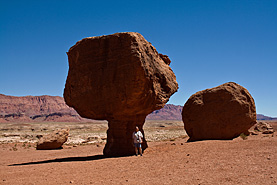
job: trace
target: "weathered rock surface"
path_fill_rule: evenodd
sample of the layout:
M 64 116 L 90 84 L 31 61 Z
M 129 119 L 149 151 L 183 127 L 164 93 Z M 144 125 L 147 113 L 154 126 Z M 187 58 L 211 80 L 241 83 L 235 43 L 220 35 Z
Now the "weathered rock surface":
M 212 139 L 232 139 L 239 136 L 242 133 L 248 133 L 248 129 L 256 123 L 256 110 L 254 100 L 248 91 L 243 87 L 233 82 L 229 82 L 214 88 L 204 90 L 196 93 L 191 96 L 185 104 L 183 108 L 182 115 L 183 120 L 185 129 L 190 138 L 189 141 L 205 140 Z
M 273 128 L 269 123 L 265 122 L 257 122 L 254 126 L 254 131 L 262 132 L 262 134 L 272 134 L 274 133 L 274 129 Z
M 168 57 L 164 55 L 160 55 L 152 45 L 143 38 L 139 33 L 127 32 L 125 33 L 120 33 L 104 36 L 86 38 L 78 42 L 68 51 L 69 69 L 68 75 L 64 91 L 64 97 L 67 104 L 72 107 L 83 117 L 101 120 L 108 120 L 109 124 L 107 143 L 103 154 L 110 155 L 129 155 L 134 153 L 131 135 L 137 124 L 141 130 L 146 116 L 155 110 L 162 108 L 169 99 L 170 96 L 177 91 L 178 85 L 174 74 L 169 66 L 170 61 Z M 147 146 L 145 141 L 144 148 Z
M 46 150 L 57 149 L 61 148 L 63 144 L 67 141 L 69 133 L 69 129 L 61 129 L 63 130 L 58 130 L 53 132 L 53 133 L 40 137 L 38 142 L 37 145 L 36 149 L 39 150 Z

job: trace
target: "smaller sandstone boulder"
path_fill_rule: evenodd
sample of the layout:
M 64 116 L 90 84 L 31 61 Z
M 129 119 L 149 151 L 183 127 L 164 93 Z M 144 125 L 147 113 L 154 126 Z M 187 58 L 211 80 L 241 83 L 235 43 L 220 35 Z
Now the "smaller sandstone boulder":
M 248 129 L 252 127 L 256 122 L 256 110 L 254 100 L 248 91 L 243 87 L 233 82 L 229 82 L 214 88 L 204 90 L 196 93 L 190 97 L 188 101 L 184 105 L 182 113 L 182 117 L 184 124 L 185 129 L 187 133 L 190 138 L 189 141 L 205 140 L 212 139 L 232 139 L 239 136 L 242 133 L 249 134 Z
M 53 133 L 40 137 L 38 142 L 37 145 L 36 149 L 39 150 L 46 150 L 57 149 L 61 148 L 63 144 L 67 141 L 69 133 L 69 129 L 61 129 L 63 130 L 58 130 L 53 132 Z
M 273 128 L 269 123 L 265 122 L 257 122 L 257 123 L 254 127 L 254 129 L 255 131 L 262 132 L 262 134 L 272 134 L 274 133 L 274 129 Z

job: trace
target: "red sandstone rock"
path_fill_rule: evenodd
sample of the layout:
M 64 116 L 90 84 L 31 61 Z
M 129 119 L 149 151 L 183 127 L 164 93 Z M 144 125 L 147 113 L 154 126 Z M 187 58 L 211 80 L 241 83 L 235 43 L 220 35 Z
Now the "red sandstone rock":
M 169 65 L 170 61 L 168 57 L 164 55 L 160 55 L 152 45 L 148 42 L 139 33 L 128 32 L 124 33 L 120 33 L 104 36 L 86 38 L 78 42 L 68 51 L 69 69 L 68 75 L 64 91 L 64 97 L 67 104 L 72 107 L 83 117 L 102 120 L 108 120 L 109 124 L 107 143 L 103 154 L 110 155 L 129 155 L 134 153 L 132 139 L 131 135 L 137 125 L 142 129 L 146 115 L 150 114 L 153 111 L 162 108 L 172 94 L 176 92 L 178 88 L 176 78 Z M 143 147 L 146 148 L 146 141 Z
M 61 148 L 63 144 L 67 141 L 69 133 L 69 129 L 61 129 L 63 130 L 58 130 L 53 132 L 53 133 L 46 135 L 40 138 L 37 144 L 37 150 L 48 150 Z
M 214 88 L 208 89 L 198 92 L 191 96 L 185 104 L 182 112 L 182 116 L 184 124 L 185 129 L 190 138 L 189 141 L 203 140 L 212 139 L 232 139 L 238 136 L 242 133 L 248 133 L 248 129 L 256 123 L 256 110 L 254 100 L 248 91 L 243 87 L 233 82 L 229 82 Z

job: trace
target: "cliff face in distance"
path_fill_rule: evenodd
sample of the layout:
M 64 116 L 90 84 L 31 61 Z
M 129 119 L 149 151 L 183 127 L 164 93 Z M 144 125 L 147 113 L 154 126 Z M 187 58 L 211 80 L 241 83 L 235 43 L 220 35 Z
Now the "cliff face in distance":
M 50 96 L 46 95 L 40 96 L 26 96 L 20 97 L 12 96 L 8 96 L 1 94 L 0 95 L 0 114 L 11 114 L 22 113 L 30 117 L 38 115 L 50 114 L 59 112 L 62 113 L 66 113 L 74 115 L 77 115 L 74 109 L 70 108 L 64 103 L 64 99 L 62 97 L 56 96 Z
M 48 95 L 40 96 L 25 96 L 21 97 L 11 96 L 7 96 L 0 93 L 0 122 L 14 122 L 37 121 L 54 121 L 67 122 L 80 121 L 84 121 L 76 112 L 75 110 L 71 108 L 66 105 L 63 98 L 58 96 L 46 96 Z
M 257 114 L 257 120 L 277 120 L 277 118 L 275 118 L 263 115 L 264 114 Z

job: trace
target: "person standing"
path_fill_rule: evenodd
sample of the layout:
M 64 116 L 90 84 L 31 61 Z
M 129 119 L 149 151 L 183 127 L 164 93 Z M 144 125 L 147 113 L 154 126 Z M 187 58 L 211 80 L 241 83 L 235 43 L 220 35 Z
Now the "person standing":
M 142 148 L 141 146 L 143 135 L 139 130 L 139 129 L 136 125 L 136 129 L 132 136 L 135 148 L 136 156 L 138 155 L 138 151 L 142 157 Z

